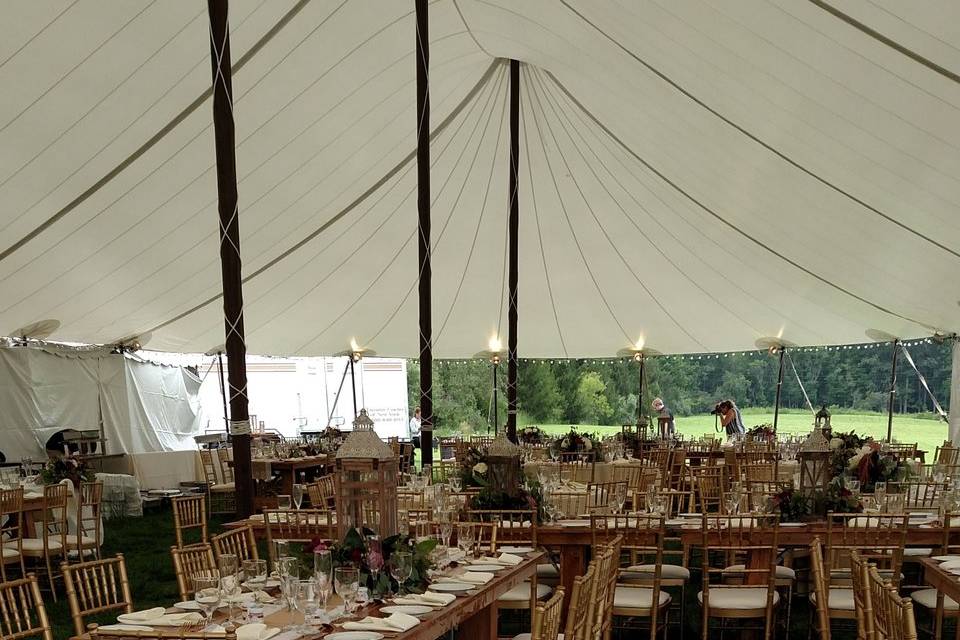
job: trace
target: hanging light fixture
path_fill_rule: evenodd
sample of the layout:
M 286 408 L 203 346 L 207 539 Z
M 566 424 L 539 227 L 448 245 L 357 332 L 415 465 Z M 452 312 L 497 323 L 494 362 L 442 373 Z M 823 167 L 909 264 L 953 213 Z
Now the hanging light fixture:
M 488 340 L 488 349 L 475 354 L 474 358 L 486 360 L 490 362 L 492 366 L 492 390 L 493 410 L 491 419 L 495 434 L 499 434 L 498 415 L 498 393 L 497 374 L 500 363 L 505 354 L 502 348 L 502 344 L 498 336 L 494 333 Z M 488 434 L 490 428 L 488 423 Z

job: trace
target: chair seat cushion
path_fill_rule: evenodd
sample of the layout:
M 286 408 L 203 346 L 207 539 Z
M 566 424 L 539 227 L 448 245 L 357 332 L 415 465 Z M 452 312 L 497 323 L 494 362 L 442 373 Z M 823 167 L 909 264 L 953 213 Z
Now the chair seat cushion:
M 514 636 L 513 640 L 532 640 L 532 633 L 522 633 Z M 557 640 L 564 640 L 564 634 L 560 632 L 557 636 Z
M 775 578 L 777 579 L 792 580 L 796 578 L 796 573 L 794 569 L 780 565 L 776 565 Z M 739 572 L 743 571 L 745 566 L 744 564 L 737 564 L 725 568 L 723 573 L 726 577 L 729 573 L 735 575 Z
M 28 538 L 26 537 L 22 539 L 22 548 L 24 552 L 33 551 L 43 551 L 44 547 L 42 538 Z M 62 546 L 60 540 L 53 538 L 49 538 L 47 546 L 49 550 L 59 550 Z
M 908 547 L 904 549 L 904 557 L 923 557 L 930 556 L 933 551 L 931 548 L 914 548 Z
M 623 581 L 638 580 L 652 580 L 656 565 L 650 564 L 643 565 L 635 565 L 628 567 L 622 571 L 620 577 Z M 688 568 L 679 565 L 667 564 L 661 565 L 661 579 L 675 579 L 688 580 L 690 577 L 690 572 Z
M 834 610 L 851 611 L 855 611 L 855 607 L 853 590 L 848 588 L 842 588 L 830 587 L 828 597 L 828 608 Z M 816 603 L 816 593 L 810 593 L 810 601 L 814 606 Z
M 615 590 L 613 609 L 631 609 L 650 610 L 653 600 L 653 589 L 618 585 Z M 659 605 L 663 606 L 669 603 L 671 599 L 670 595 L 662 589 L 659 593 Z
M 525 582 L 510 590 L 498 598 L 498 602 L 519 602 L 528 601 L 530 597 L 530 582 Z M 537 583 L 537 599 L 545 598 L 551 595 L 553 590 L 550 586 Z
M 91 537 L 83 535 L 81 539 L 81 545 L 84 547 L 93 547 L 98 546 L 96 541 Z M 77 548 L 77 541 L 75 535 L 69 535 L 67 541 L 67 548 Z
M 537 564 L 537 574 L 538 578 L 559 578 L 559 569 L 551 563 Z
M 214 485 L 210 487 L 210 491 L 216 493 L 235 492 L 235 483 L 231 482 L 229 483 L 225 483 Z
M 19 553 L 15 545 L 11 545 L 10 547 L 4 546 L 0 551 L 3 558 L 15 558 L 19 557 Z
M 717 609 L 734 609 L 743 610 L 762 609 L 766 607 L 767 589 L 763 587 L 748 587 L 744 588 L 724 587 L 711 587 L 710 592 L 710 607 Z M 773 592 L 773 605 L 777 605 L 779 601 L 779 593 Z M 702 605 L 703 599 L 703 591 L 698 594 L 698 600 Z
M 937 590 L 932 588 L 915 591 L 910 594 L 910 598 L 919 605 L 932 610 L 936 609 L 937 603 Z M 943 606 L 945 611 L 960 611 L 960 606 L 957 602 L 950 598 L 945 596 Z

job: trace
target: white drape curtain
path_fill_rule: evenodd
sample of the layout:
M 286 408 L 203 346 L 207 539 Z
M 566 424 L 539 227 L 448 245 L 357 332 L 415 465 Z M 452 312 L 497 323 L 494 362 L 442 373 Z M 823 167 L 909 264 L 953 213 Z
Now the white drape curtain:
M 960 444 L 960 340 L 954 340 L 952 348 L 952 362 L 951 391 L 949 413 L 949 433 L 951 441 L 955 444 Z

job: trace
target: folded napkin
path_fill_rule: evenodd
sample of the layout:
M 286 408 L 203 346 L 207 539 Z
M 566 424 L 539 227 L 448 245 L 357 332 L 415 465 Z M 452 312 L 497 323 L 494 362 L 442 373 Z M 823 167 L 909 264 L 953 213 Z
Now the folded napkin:
M 497 558 L 497 562 L 502 563 L 500 564 L 515 565 L 520 564 L 523 560 L 523 558 L 519 556 L 512 554 L 504 552 Z
M 136 612 L 122 614 L 117 618 L 123 623 L 131 623 L 142 622 L 155 619 L 161 617 L 166 614 L 166 609 L 162 607 L 153 608 Z
M 262 623 L 252 623 L 240 626 L 236 630 L 236 636 L 237 640 L 266 640 L 281 632 L 279 628 L 269 627 Z
M 530 528 L 532 525 L 531 521 L 525 520 L 521 522 L 512 521 L 506 520 L 502 520 L 500 526 L 502 528 L 507 529 L 526 528 Z
M 185 625 L 190 625 L 197 624 L 203 621 L 204 617 L 200 614 L 196 612 L 188 612 L 190 613 L 168 614 L 163 614 L 153 618 L 143 619 L 139 618 L 133 619 L 127 617 L 127 613 L 117 617 L 119 623 L 140 623 L 146 626 L 156 627 L 167 626 L 177 627 Z
M 377 618 L 369 616 L 357 622 L 348 622 L 344 623 L 343 628 L 347 630 L 353 630 L 360 631 L 364 630 L 394 632 L 392 633 L 407 631 L 421 622 L 415 617 L 402 613 L 395 613 L 386 618 Z
M 485 584 L 494 578 L 494 574 L 489 572 L 478 572 L 468 571 L 456 576 L 446 576 L 440 577 L 434 582 L 441 583 L 463 583 L 476 584 L 480 585 Z
M 405 596 L 397 597 L 393 599 L 394 604 L 411 605 L 445 606 L 455 601 L 456 597 L 454 594 L 433 592 L 428 591 L 423 594 L 409 594 Z
M 277 599 L 265 591 L 261 590 L 258 590 L 253 593 L 253 600 L 259 603 L 264 604 L 274 603 Z
M 104 630 L 113 631 L 145 631 L 149 632 L 154 631 L 153 628 L 145 626 L 128 624 L 111 624 L 107 625 L 98 625 L 98 630 L 100 631 Z

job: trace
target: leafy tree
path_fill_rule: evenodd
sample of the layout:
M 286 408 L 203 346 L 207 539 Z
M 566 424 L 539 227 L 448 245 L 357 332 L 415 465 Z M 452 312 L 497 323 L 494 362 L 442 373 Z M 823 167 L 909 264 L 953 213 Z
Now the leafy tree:
M 599 373 L 595 371 L 587 371 L 580 375 L 574 400 L 577 414 L 581 422 L 591 424 L 605 424 L 611 414 L 611 409 L 606 394 L 606 385 Z

